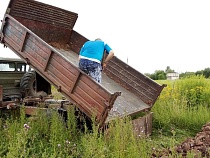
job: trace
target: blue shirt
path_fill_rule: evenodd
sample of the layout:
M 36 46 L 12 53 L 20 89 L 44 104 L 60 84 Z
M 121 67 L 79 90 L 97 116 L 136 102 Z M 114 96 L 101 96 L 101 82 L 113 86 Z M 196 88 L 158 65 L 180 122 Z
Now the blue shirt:
M 109 46 L 102 41 L 101 40 L 98 40 L 94 41 L 89 41 L 85 42 L 85 43 L 82 48 L 81 47 L 80 54 L 81 58 L 93 59 L 95 61 L 101 62 L 101 61 L 103 57 L 104 50 L 106 50 L 106 53 L 109 54 L 110 50 L 112 50 Z

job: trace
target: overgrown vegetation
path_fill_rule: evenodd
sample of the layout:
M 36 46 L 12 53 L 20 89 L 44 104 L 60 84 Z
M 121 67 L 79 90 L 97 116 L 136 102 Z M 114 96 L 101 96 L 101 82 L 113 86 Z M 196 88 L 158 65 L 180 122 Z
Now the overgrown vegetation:
M 144 158 L 150 158 L 155 151 L 157 153 L 162 150 L 172 148 L 187 138 L 192 137 L 199 131 L 203 125 L 210 121 L 209 109 L 210 103 L 210 89 L 208 88 L 210 85 L 210 81 L 201 76 L 193 76 L 181 80 L 171 81 L 158 81 L 159 83 L 163 83 L 168 85 L 163 91 L 152 109 L 154 114 L 153 121 L 153 131 L 151 136 L 147 137 L 142 137 L 136 136 L 133 132 L 131 122 L 129 116 L 122 119 L 117 119 L 109 126 L 108 130 L 104 131 L 99 130 L 95 125 L 91 131 L 86 128 L 83 132 L 77 129 L 77 118 L 75 117 L 73 108 L 68 111 L 68 119 L 65 123 L 63 119 L 57 112 L 53 111 L 47 114 L 41 112 L 37 117 L 26 117 L 24 114 L 24 107 L 21 108 L 20 117 L 16 118 L 17 117 L 0 118 L 0 157 L 5 158 L 14 158 L 19 157 L 26 158 L 30 157 L 35 158 L 84 158 L 82 157 L 89 158 L 135 158 L 139 157 Z M 174 152 L 173 151 L 169 157 L 182 157 Z M 193 157 L 193 152 L 187 156 L 189 157 Z
M 161 83 L 168 84 L 162 92 L 160 97 L 152 109 L 154 113 L 153 126 L 153 133 L 152 137 L 154 141 L 161 142 L 162 146 L 168 148 L 172 146 L 168 144 L 172 137 L 176 144 L 182 141 L 188 137 L 191 137 L 195 135 L 195 133 L 199 132 L 203 125 L 210 121 L 209 109 L 210 103 L 210 90 L 209 88 L 210 84 L 210 80 L 206 79 L 202 76 L 192 76 L 180 80 L 170 81 L 158 81 Z
M 156 70 L 155 72 L 150 74 L 151 73 L 145 73 L 145 75 L 154 80 L 166 80 L 167 78 L 167 74 L 170 73 L 175 73 L 175 70 L 171 69 L 170 66 L 167 66 L 165 70 Z M 199 76 L 203 75 L 205 78 L 209 78 L 210 76 L 210 68 L 205 68 L 204 70 L 200 70 L 195 72 L 187 72 L 181 73 L 179 74 L 179 78 L 184 78 L 192 76 Z

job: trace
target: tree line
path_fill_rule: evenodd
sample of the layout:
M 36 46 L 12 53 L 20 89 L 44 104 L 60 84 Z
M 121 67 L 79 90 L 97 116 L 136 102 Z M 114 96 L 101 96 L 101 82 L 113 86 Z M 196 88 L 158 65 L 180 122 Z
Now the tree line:
M 156 70 L 155 72 L 151 74 L 149 73 L 145 73 L 145 75 L 154 80 L 166 80 L 167 78 L 167 74 L 170 73 L 175 73 L 175 71 L 174 70 L 169 67 L 171 66 L 167 66 L 165 70 Z M 209 78 L 210 76 L 210 68 L 205 68 L 204 70 L 200 70 L 195 72 L 187 72 L 181 73 L 179 74 L 179 78 L 183 78 L 188 76 L 197 75 L 195 76 L 199 75 L 203 75 L 205 78 Z

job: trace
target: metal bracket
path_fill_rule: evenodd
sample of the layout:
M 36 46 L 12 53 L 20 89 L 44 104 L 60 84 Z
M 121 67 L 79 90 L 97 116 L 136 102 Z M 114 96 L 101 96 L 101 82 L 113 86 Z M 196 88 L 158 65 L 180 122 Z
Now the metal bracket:
M 4 43 L 4 36 L 5 35 L 1 34 L 0 39 L 0 43 Z
M 59 85 L 57 89 L 58 92 L 61 92 L 61 86 Z
M 0 39 L 0 43 L 4 43 L 4 39 L 3 41 L 4 37 L 4 34 L 3 33 L 4 27 L 6 24 L 5 18 L 4 20 L 1 20 L 2 24 L 1 31 L 2 32 L 1 35 Z
M 30 65 L 30 60 L 27 58 L 25 58 L 27 64 Z

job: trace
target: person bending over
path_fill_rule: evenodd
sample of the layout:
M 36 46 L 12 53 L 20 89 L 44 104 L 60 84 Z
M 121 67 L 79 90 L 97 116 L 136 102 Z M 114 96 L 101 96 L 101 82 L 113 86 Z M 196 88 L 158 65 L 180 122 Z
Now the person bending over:
M 106 68 L 106 65 L 109 60 L 114 56 L 114 52 L 109 45 L 105 43 L 99 38 L 98 38 L 93 41 L 89 41 L 85 42 L 83 46 L 80 51 L 79 56 L 79 68 L 94 79 L 99 83 L 101 83 L 101 71 Z M 104 51 L 108 54 L 106 58 L 103 63 L 102 62 L 104 54 Z M 101 65 L 102 63 L 104 65 Z

